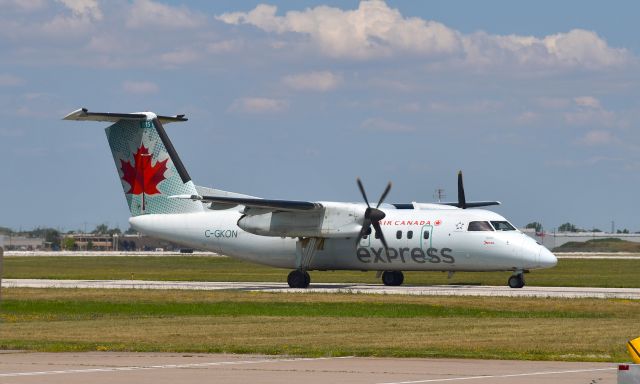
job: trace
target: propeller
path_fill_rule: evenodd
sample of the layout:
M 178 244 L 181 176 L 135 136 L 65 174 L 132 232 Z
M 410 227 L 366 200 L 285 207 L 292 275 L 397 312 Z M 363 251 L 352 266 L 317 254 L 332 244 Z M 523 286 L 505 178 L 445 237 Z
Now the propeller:
M 458 173 L 458 207 L 464 209 L 468 208 L 467 207 L 467 206 L 464 189 L 462 172 L 461 169 Z
M 373 226 L 376 234 L 383 244 L 386 253 L 388 254 L 388 246 L 380 226 L 379 222 L 387 215 L 379 208 L 389 192 L 392 186 L 391 182 L 388 183 L 379 200 L 375 208 L 370 206 L 366 193 L 360 178 L 357 178 L 357 183 L 363 198 L 367 205 L 367 209 L 365 211 L 362 227 L 356 241 L 356 246 L 362 238 L 370 231 L 371 226 Z

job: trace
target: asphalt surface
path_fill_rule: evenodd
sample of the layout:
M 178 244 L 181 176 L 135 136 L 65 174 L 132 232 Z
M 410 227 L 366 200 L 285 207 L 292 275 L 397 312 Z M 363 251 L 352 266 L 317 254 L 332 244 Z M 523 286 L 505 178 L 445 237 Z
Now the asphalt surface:
M 5 251 L 3 256 L 14 257 L 80 257 L 84 256 L 97 257 L 110 257 L 114 256 L 131 257 L 140 257 L 151 256 L 155 257 L 170 256 L 181 256 L 186 257 L 190 256 L 211 257 L 227 257 L 227 256 L 207 251 L 195 251 L 192 253 L 181 253 L 177 251 L 14 251 Z M 573 252 L 567 253 L 554 253 L 558 259 L 608 259 L 612 260 L 621 259 L 640 259 L 640 253 L 622 252 L 591 252 L 587 253 Z
M 2 287 L 56 288 L 132 289 L 225 290 L 294 293 L 310 292 L 321 293 L 395 294 L 402 295 L 459 296 L 514 297 L 592 298 L 640 299 L 640 288 L 601 288 L 579 287 L 541 287 L 527 286 L 521 289 L 512 289 L 506 286 L 443 285 L 423 286 L 409 286 L 391 287 L 377 284 L 320 283 L 311 285 L 306 289 L 291 289 L 286 283 L 244 282 L 205 282 L 122 280 L 57 280 L 35 279 L 3 279 Z
M 491 360 L 368 358 L 351 357 L 331 358 L 296 358 L 284 356 L 205 354 L 91 352 L 85 353 L 35 353 L 15 351 L 0 352 L 0 383 L 63 383 L 67 384 L 84 383 L 101 384 L 134 383 L 202 383 L 206 382 L 227 383 L 357 383 L 380 384 L 439 383 L 504 383 L 523 384 L 536 383 L 577 384 L 616 383 L 617 365 L 610 363 L 542 362 Z

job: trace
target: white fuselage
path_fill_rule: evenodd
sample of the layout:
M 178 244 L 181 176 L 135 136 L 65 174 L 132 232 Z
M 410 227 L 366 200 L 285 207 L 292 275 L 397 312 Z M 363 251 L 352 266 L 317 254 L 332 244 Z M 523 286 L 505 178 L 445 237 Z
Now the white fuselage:
M 468 231 L 468 224 L 472 221 L 506 221 L 503 217 L 491 211 L 476 209 L 384 209 L 386 216 L 380 223 L 390 251 L 385 252 L 381 241 L 371 234 L 356 244 L 356 237 L 326 238 L 309 265 L 308 270 L 445 271 L 521 271 L 556 266 L 557 260 L 554 255 L 530 237 L 517 230 L 501 231 Z M 240 209 L 229 209 L 181 214 L 142 215 L 129 218 L 133 228 L 143 233 L 196 248 L 208 250 L 248 261 L 276 267 L 293 269 L 297 268 L 296 238 L 263 236 L 250 233 L 240 228 L 237 223 L 242 216 Z

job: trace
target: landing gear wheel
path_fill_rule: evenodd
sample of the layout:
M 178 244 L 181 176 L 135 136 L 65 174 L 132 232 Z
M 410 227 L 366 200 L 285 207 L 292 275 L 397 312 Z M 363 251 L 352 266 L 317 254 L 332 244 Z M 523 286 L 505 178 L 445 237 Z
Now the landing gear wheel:
M 290 272 L 287 279 L 288 285 L 292 288 L 307 288 L 310 283 L 310 278 L 309 274 L 305 271 L 297 270 L 293 270 L 295 271 Z
M 508 283 L 509 287 L 512 288 L 521 288 L 525 286 L 525 283 L 523 274 L 516 274 L 518 275 L 513 275 L 509 278 Z
M 400 271 L 385 271 L 382 275 L 382 281 L 384 285 L 389 286 L 399 286 L 403 283 L 404 279 L 404 274 Z

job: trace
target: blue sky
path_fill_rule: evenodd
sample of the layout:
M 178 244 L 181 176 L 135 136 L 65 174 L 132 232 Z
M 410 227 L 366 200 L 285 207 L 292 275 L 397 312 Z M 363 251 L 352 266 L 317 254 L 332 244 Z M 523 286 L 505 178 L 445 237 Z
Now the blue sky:
M 455 198 L 456 171 L 464 170 L 468 200 L 498 199 L 504 204 L 496 210 L 519 225 L 538 220 L 549 230 L 568 220 L 582 227 L 608 229 L 614 219 L 618 228 L 640 229 L 635 211 L 640 181 L 640 92 L 638 2 L 541 1 L 527 4 L 512 1 L 346 2 L 285 1 L 264 3 L 251 1 L 181 2 L 176 1 L 0 0 L 0 149 L 5 187 L 0 204 L 0 225 L 21 228 L 52 226 L 68 230 L 104 223 L 127 228 L 128 209 L 100 123 L 63 122 L 59 119 L 76 108 L 122 112 L 149 110 L 164 114 L 187 113 L 189 123 L 168 125 L 168 132 L 196 184 L 271 198 L 359 201 L 355 178 L 362 177 L 370 195 L 378 195 L 388 180 L 394 183 L 389 202 L 432 201 L 435 188 L 444 188 L 449 198 Z

